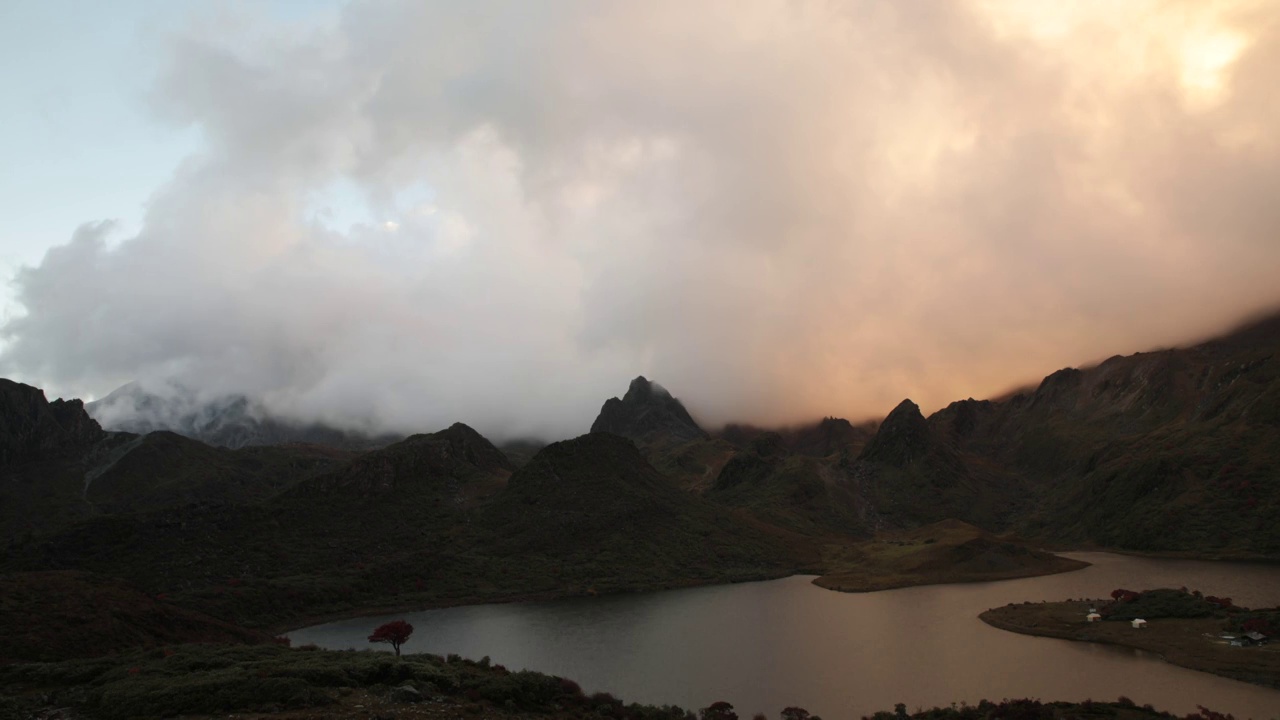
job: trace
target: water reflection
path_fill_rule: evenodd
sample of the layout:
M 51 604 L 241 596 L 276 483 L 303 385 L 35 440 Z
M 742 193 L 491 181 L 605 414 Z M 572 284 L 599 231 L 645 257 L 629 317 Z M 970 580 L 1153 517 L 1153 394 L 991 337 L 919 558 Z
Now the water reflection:
M 718 700 L 729 700 L 745 718 L 758 711 L 774 716 L 785 705 L 799 704 L 829 720 L 860 716 L 904 702 L 911 708 L 1025 696 L 1051 700 L 1115 699 L 1121 695 L 1177 713 L 1192 712 L 1199 703 L 1244 719 L 1280 717 L 1280 692 L 1172 666 L 1148 654 L 1115 647 L 1017 635 L 991 628 L 976 618 L 980 611 L 1013 602 L 1104 596 L 1117 587 L 1136 589 L 1189 586 L 1257 607 L 1280 604 L 1280 566 L 1149 559 L 1099 553 L 1077 553 L 1095 565 L 1076 573 L 996 583 L 920 587 L 857 595 L 831 592 L 812 585 L 807 577 L 637 595 L 579 599 L 542 603 L 477 606 L 401 614 L 418 628 L 405 651 L 485 656 L 512 669 L 527 668 L 574 678 L 589 692 L 608 691 L 628 700 L 700 708 Z M 330 648 L 366 648 L 369 630 L 387 618 L 376 617 L 315 626 L 290 634 L 296 644 L 311 643 Z

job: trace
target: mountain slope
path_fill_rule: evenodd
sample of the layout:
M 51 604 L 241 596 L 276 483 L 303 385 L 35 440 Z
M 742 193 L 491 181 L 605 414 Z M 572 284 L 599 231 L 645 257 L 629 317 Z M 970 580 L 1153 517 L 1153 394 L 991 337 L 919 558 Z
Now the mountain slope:
M 1025 478 L 1035 506 L 1016 524 L 1025 533 L 1060 543 L 1087 543 L 1120 548 L 1241 555 L 1280 556 L 1280 315 L 1194 347 L 1113 357 L 1093 368 L 1061 370 L 1048 376 L 1036 389 L 999 401 L 960 401 L 929 418 L 930 427 L 962 451 Z

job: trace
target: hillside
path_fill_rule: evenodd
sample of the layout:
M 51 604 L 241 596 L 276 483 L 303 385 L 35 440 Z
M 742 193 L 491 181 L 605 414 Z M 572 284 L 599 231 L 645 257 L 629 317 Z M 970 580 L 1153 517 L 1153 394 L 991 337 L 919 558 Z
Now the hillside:
M 928 419 L 934 432 L 975 461 L 1025 479 L 1033 501 L 1014 523 L 1022 533 L 1056 543 L 1233 556 L 1280 556 L 1280 319 L 1280 315 L 1245 327 L 1221 338 L 1189 348 L 1113 357 L 1093 368 L 1063 370 L 1049 375 L 1036 389 L 999 401 L 958 401 Z
M 648 588 L 781 575 L 817 558 L 815 549 L 802 539 L 735 517 L 732 512 L 679 490 L 647 463 L 630 441 L 603 432 L 547 446 L 518 471 L 495 446 L 466 426 L 459 424 L 342 461 L 263 501 L 222 504 L 203 503 L 91 517 L 54 534 L 17 545 L 0 570 L 77 569 L 123 578 L 150 593 L 163 593 L 185 607 L 254 626 L 381 605 L 421 605 Z M 193 455 L 233 452 L 204 447 Z
M 598 432 L 548 446 L 512 476 L 507 490 L 483 518 L 491 529 L 495 554 L 522 552 L 565 564 L 565 575 L 591 583 L 632 583 L 636 589 L 674 576 L 694 581 L 721 578 L 754 578 L 782 574 L 797 563 L 796 552 L 779 533 L 765 531 L 706 500 L 680 490 L 646 461 L 635 445 L 620 436 Z
M 140 648 L 152 648 L 186 642 L 251 643 L 271 642 L 271 636 L 239 627 L 177 606 L 160 597 L 145 594 L 122 580 L 78 572 L 33 572 L 0 575 L 0 665 L 10 662 L 60 660 L 69 658 L 94 657 Z
M 862 543 L 828 546 L 824 554 L 825 574 L 814 581 L 818 586 L 845 592 L 864 592 L 919 585 L 1000 580 L 1067 572 L 1083 568 L 1089 564 L 1034 549 L 1014 538 L 995 536 L 969 524 L 954 520 L 949 520 L 898 533 L 888 533 Z

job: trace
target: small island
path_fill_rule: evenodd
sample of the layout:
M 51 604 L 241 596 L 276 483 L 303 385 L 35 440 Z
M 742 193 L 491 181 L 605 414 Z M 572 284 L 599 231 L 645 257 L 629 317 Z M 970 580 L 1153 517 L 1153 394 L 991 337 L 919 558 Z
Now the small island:
M 1069 572 L 1087 567 L 1089 563 L 1062 557 L 1033 548 L 1014 538 L 994 535 L 967 523 L 957 520 L 946 520 L 906 532 L 883 536 L 859 543 L 831 545 L 824 548 L 823 563 L 827 572 L 813 582 L 821 587 L 842 592 L 870 592 L 911 586 L 1004 580 Z
M 1280 636 L 1280 608 L 1252 610 L 1235 606 L 1229 598 L 1220 598 L 1181 588 L 1135 592 L 1118 588 L 1107 600 L 1070 600 L 1061 602 L 1012 604 L 984 612 L 979 617 L 993 627 L 1024 634 L 1117 645 L 1153 653 L 1176 665 L 1269 687 L 1280 688 L 1280 643 L 1270 642 Z

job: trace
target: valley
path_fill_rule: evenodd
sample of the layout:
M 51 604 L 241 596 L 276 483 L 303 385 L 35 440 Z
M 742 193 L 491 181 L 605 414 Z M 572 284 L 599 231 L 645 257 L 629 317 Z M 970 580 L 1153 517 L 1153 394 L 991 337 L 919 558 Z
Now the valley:
M 1280 414 L 1280 317 L 1272 317 L 1198 346 L 1113 358 L 1093 368 L 1054 372 L 1035 388 L 993 401 L 962 400 L 926 417 L 909 399 L 880 421 L 857 424 L 833 417 L 805 427 L 766 429 L 737 425 L 709 432 L 665 389 L 641 376 L 604 405 L 590 433 L 558 442 L 518 441 L 507 451 L 464 424 L 402 438 L 365 436 L 323 444 L 240 434 L 233 447 L 211 445 L 166 427 L 140 434 L 103 428 L 78 401 L 48 401 L 38 388 L 0 380 L 0 581 L 7 590 L 0 639 L 0 662 L 61 661 L 201 641 L 261 644 L 287 629 L 328 619 L 471 604 L 617 595 L 812 574 L 820 587 L 854 594 L 942 583 L 969 583 L 1066 573 L 1088 565 L 1041 549 L 1087 548 L 1232 559 L 1280 559 Z

